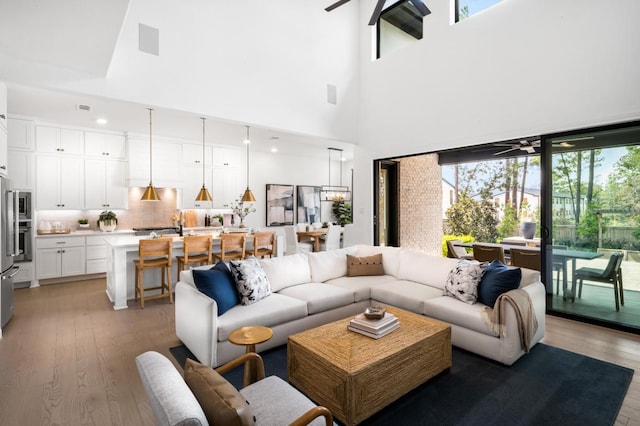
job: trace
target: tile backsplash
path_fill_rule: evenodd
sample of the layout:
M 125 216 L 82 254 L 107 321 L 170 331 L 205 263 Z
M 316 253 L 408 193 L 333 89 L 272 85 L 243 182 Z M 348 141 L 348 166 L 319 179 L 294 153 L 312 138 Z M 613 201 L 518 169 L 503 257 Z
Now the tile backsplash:
M 128 210 L 113 209 L 118 218 L 118 229 L 127 229 L 143 227 L 173 226 L 172 216 L 180 213 L 177 204 L 178 191 L 174 188 L 156 188 L 160 197 L 161 201 L 140 201 L 145 188 L 140 187 L 129 188 L 128 197 Z M 79 230 L 78 219 L 85 218 L 89 220 L 89 230 L 99 230 L 96 222 L 101 210 L 92 210 L 52 211 L 37 211 L 37 221 L 36 226 L 40 229 L 43 223 L 47 222 L 52 226 L 58 222 L 62 228 L 68 228 L 73 231 Z M 197 226 L 204 226 L 204 214 L 224 213 L 225 218 L 225 225 L 230 225 L 230 219 L 229 210 L 221 210 L 212 209 L 208 210 L 197 210 Z
M 161 201 L 141 201 L 140 197 L 146 188 L 129 188 L 127 210 L 113 210 L 118 218 L 118 229 L 130 229 L 136 227 L 163 226 L 173 226 L 172 215 L 180 213 L 177 207 L 177 190 L 173 188 L 157 188 Z M 37 227 L 42 228 L 41 224 L 46 221 L 53 226 L 55 222 L 60 222 L 63 228 L 69 228 L 73 230 L 79 230 L 78 219 L 85 218 L 89 220 L 90 230 L 99 230 L 96 222 L 101 210 L 47 211 L 37 212 Z

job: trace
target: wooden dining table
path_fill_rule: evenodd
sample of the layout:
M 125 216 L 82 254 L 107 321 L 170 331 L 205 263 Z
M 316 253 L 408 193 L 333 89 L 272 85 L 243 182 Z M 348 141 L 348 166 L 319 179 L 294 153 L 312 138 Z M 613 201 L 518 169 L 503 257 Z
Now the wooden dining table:
M 575 301 L 576 287 L 575 273 L 576 269 L 576 262 L 578 259 L 585 260 L 592 260 L 603 256 L 603 253 L 563 249 L 556 248 L 552 248 L 552 257 L 554 261 L 563 262 L 563 297 L 565 300 L 570 299 L 572 302 Z M 487 243 L 481 242 L 474 242 L 461 243 L 454 243 L 454 245 L 468 248 L 472 248 L 474 244 L 481 244 L 485 246 L 493 246 L 502 247 L 505 253 L 508 254 L 512 248 L 540 252 L 540 246 L 524 246 L 517 244 Z M 568 264 L 571 260 L 572 281 L 571 288 L 569 290 L 568 275 Z
M 312 229 L 304 231 L 297 231 L 298 243 L 308 239 L 312 240 L 313 246 L 313 251 L 316 252 L 320 251 L 320 243 L 321 237 L 325 236 L 327 232 L 327 228 L 321 228 L 317 229 Z

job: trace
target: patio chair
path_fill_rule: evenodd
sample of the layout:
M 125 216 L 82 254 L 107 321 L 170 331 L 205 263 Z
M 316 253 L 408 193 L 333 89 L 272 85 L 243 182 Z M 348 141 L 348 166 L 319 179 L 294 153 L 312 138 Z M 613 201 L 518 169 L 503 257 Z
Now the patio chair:
M 481 262 L 491 262 L 495 260 L 498 260 L 504 264 L 506 264 L 505 258 L 504 251 L 503 247 L 496 245 L 473 244 L 473 257 L 477 260 Z
M 565 261 L 556 261 L 552 261 L 553 272 L 556 272 L 556 295 L 559 295 L 560 283 L 560 274 L 563 270 L 565 266 Z M 564 245 L 553 245 L 552 248 L 554 250 L 568 250 L 568 246 Z
M 539 250 L 533 250 L 522 248 L 511 248 L 510 253 L 510 260 L 512 266 L 522 267 L 534 270 L 540 271 L 541 265 L 541 258 Z
M 463 241 L 455 239 L 446 241 L 447 247 L 447 257 L 452 258 L 465 259 L 472 260 L 475 258 L 471 254 L 467 253 L 466 249 L 460 246 L 456 246 L 456 244 L 461 244 Z
M 623 257 L 623 252 L 614 252 L 609 259 L 607 266 L 604 270 L 600 269 L 583 267 L 576 270 L 574 279 L 578 281 L 579 285 L 578 290 L 578 297 L 581 298 L 583 280 L 612 284 L 614 289 L 614 295 L 615 299 L 616 311 L 619 311 L 620 304 L 624 307 L 624 302 L 621 265 Z

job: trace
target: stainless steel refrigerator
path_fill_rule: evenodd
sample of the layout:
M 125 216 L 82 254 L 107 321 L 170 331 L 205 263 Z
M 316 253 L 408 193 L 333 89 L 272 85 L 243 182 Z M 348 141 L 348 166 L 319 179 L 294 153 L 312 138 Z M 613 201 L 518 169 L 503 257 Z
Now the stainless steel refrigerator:
M 0 259 L 1 263 L 0 296 L 0 329 L 6 325 L 13 315 L 14 293 L 13 278 L 18 272 L 18 266 L 14 265 L 14 257 L 19 255 L 19 205 L 18 201 L 19 193 L 12 190 L 10 181 L 4 177 L 0 177 Z

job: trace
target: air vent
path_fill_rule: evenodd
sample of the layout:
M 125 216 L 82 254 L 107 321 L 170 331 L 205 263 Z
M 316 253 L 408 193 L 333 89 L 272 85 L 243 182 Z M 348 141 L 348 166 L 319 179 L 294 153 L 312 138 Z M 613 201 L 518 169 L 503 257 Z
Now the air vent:
M 91 111 L 91 106 L 87 105 L 77 104 L 79 105 L 76 105 L 77 110 L 82 111 Z

